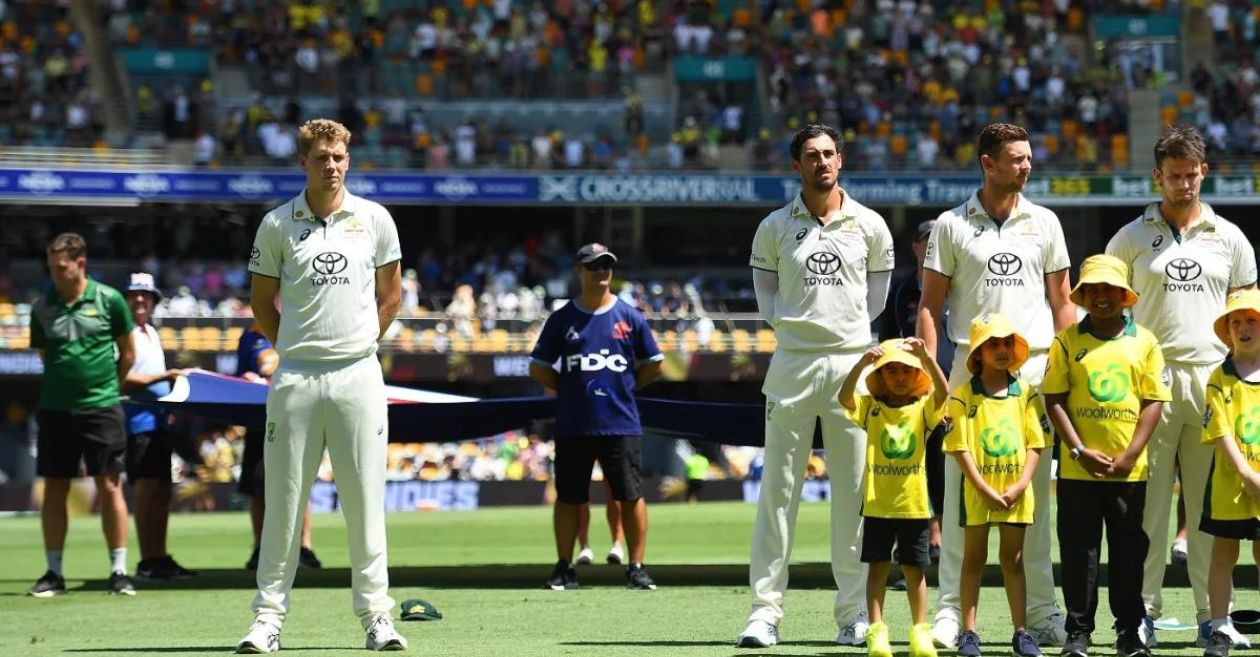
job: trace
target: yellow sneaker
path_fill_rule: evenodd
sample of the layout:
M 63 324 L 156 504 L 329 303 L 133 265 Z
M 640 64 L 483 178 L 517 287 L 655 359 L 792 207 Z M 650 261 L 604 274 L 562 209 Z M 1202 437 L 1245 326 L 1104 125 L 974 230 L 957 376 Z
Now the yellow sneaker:
M 912 626 L 909 633 L 909 657 L 937 657 L 937 652 L 932 637 L 932 626 L 927 623 L 917 624 Z
M 889 639 L 888 626 L 883 622 L 870 623 L 866 637 L 866 641 L 869 657 L 892 657 L 892 651 Z

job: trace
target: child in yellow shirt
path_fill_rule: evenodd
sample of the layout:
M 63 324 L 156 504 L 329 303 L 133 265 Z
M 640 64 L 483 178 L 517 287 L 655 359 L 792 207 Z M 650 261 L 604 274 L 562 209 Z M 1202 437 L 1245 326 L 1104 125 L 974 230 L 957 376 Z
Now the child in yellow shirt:
M 1260 290 L 1245 289 L 1228 296 L 1225 312 L 1214 323 L 1216 335 L 1231 349 L 1226 359 L 1210 376 L 1206 390 L 1206 410 L 1202 443 L 1215 445 L 1210 476 L 1205 493 L 1200 530 L 1214 536 L 1208 579 L 1211 631 L 1204 657 L 1227 657 L 1231 645 L 1248 645 L 1228 619 L 1234 568 L 1237 562 L 1241 540 L 1251 541 L 1253 555 L 1260 564 Z
M 964 475 L 961 522 L 964 528 L 964 553 L 960 585 L 963 629 L 958 638 L 958 654 L 963 657 L 980 657 L 980 638 L 975 629 L 981 575 L 986 565 L 989 527 L 996 524 L 999 530 L 999 558 L 1013 624 L 1012 650 L 1015 657 L 1038 657 L 1042 654 L 1033 635 L 1026 631 L 1026 588 L 1022 551 L 1026 526 L 1032 524 L 1035 501 L 1030 485 L 1042 449 L 1048 445 L 1049 426 L 1040 397 L 1033 387 L 1016 375 L 1030 354 L 1027 341 L 1017 333 L 1007 318 L 999 314 L 985 314 L 972 321 L 970 328 L 970 351 L 967 356 L 967 367 L 974 377 L 953 392 L 945 408 L 947 431 L 942 449 L 956 458 Z
M 890 339 L 867 351 L 845 380 L 837 399 L 850 418 L 867 432 L 867 451 L 863 487 L 863 534 L 860 560 L 868 565 L 867 599 L 870 624 L 866 637 L 869 657 L 892 657 L 887 625 L 883 621 L 884 596 L 894 545 L 906 584 L 912 618 L 909 657 L 936 657 L 927 618 L 927 588 L 923 570 L 930 562 L 929 549 L 931 509 L 925 461 L 928 435 L 939 420 L 939 411 L 948 397 L 947 379 L 920 339 Z M 863 371 L 873 363 L 875 369 L 865 378 L 869 394 L 855 397 L 854 392 Z

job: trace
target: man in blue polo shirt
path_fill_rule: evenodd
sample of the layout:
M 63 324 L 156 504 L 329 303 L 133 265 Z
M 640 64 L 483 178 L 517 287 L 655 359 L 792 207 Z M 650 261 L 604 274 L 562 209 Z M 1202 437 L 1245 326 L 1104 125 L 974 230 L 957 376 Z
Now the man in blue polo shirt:
M 603 245 L 594 242 L 579 249 L 574 271 L 581 283 L 581 295 L 548 316 L 531 357 L 530 376 L 557 394 L 555 457 L 556 502 L 554 512 L 554 527 L 558 561 L 546 587 L 556 590 L 577 589 L 578 583 L 572 563 L 581 506 L 589 501 L 589 487 L 596 458 L 619 506 L 630 553 L 627 588 L 653 590 L 657 588 L 644 567 L 647 526 L 646 505 L 641 492 L 641 427 L 634 391 L 659 377 L 663 358 L 643 314 L 611 293 L 612 268 L 618 258 Z

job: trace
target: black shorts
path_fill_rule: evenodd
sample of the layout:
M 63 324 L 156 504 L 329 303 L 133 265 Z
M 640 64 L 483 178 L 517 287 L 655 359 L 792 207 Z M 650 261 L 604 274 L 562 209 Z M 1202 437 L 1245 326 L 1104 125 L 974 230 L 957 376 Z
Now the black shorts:
M 142 478 L 153 478 L 170 484 L 171 478 L 171 463 L 172 451 L 171 436 L 164 430 L 159 430 L 137 434 L 130 437 L 127 444 L 126 461 L 126 471 L 129 483 L 133 483 Z
M 244 447 L 237 489 L 239 493 L 250 497 L 263 494 L 264 486 L 263 443 L 264 434 L 261 428 L 253 430 L 246 430 L 244 440 Z
M 893 560 L 893 548 L 895 543 L 897 561 L 900 565 L 926 567 L 931 563 L 929 554 L 930 532 L 928 519 L 896 519 L 865 517 L 863 523 L 863 535 L 860 561 L 866 563 L 889 562 Z
M 1238 520 L 1218 520 L 1212 519 L 1205 514 L 1201 518 L 1199 529 L 1205 533 L 1222 538 L 1253 541 L 1260 540 L 1260 520 L 1253 518 Z
M 38 430 L 36 474 L 46 478 L 75 478 L 81 476 L 80 461 L 88 476 L 124 473 L 127 442 L 125 426 L 125 414 L 119 404 L 110 407 L 72 411 L 40 409 L 37 413 Z
M 636 500 L 642 497 L 641 454 L 641 436 L 581 436 L 555 439 L 555 482 L 558 502 L 569 504 L 583 504 L 589 502 L 589 490 L 594 462 L 598 460 L 614 499 L 620 501 Z

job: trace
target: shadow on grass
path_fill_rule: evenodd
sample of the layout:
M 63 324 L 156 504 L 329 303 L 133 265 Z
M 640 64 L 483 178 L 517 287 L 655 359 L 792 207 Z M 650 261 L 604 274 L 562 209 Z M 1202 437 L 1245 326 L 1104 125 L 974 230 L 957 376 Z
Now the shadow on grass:
M 108 654 L 121 653 L 139 653 L 143 654 L 162 653 L 203 653 L 207 652 L 220 653 L 231 653 L 234 646 L 214 645 L 216 646 L 138 647 L 99 648 L 66 649 L 62 652 L 71 653 L 104 653 Z M 285 644 L 283 648 L 285 653 L 297 651 L 339 651 L 362 650 L 362 646 L 346 647 L 328 647 L 292 646 Z
M 552 569 L 552 564 L 482 564 L 455 566 L 396 566 L 389 569 L 391 587 L 419 588 L 543 590 L 543 583 Z M 657 584 L 666 590 L 670 587 L 734 587 L 742 589 L 748 587 L 748 567 L 740 564 L 649 564 L 650 571 Z M 136 587 L 142 593 L 147 590 L 253 590 L 256 586 L 255 573 L 241 569 L 209 569 L 200 569 L 200 577 L 182 580 L 135 580 Z M 793 564 L 790 575 L 793 588 L 804 589 L 816 588 L 833 589 L 835 585 L 829 563 Z M 299 569 L 296 579 L 295 588 L 348 588 L 351 574 L 347 568 L 327 568 L 322 570 Z M 624 567 L 601 564 L 577 568 L 578 577 L 582 587 L 623 587 L 626 581 Z M 999 565 L 990 564 L 982 575 L 982 584 L 987 587 L 1002 587 L 1002 577 Z M 79 580 L 69 582 L 73 591 L 105 591 L 105 579 Z M 1185 587 L 1189 585 L 1184 569 L 1168 568 L 1164 587 Z M 1239 569 L 1235 579 L 1236 587 L 1256 587 L 1256 568 Z M 926 571 L 929 586 L 937 586 L 936 567 L 929 567 Z M 5 578 L 0 583 L 26 584 L 34 580 Z M 1055 565 L 1056 582 L 1060 582 L 1059 567 Z M 1100 574 L 1100 581 L 1106 581 L 1105 566 Z

